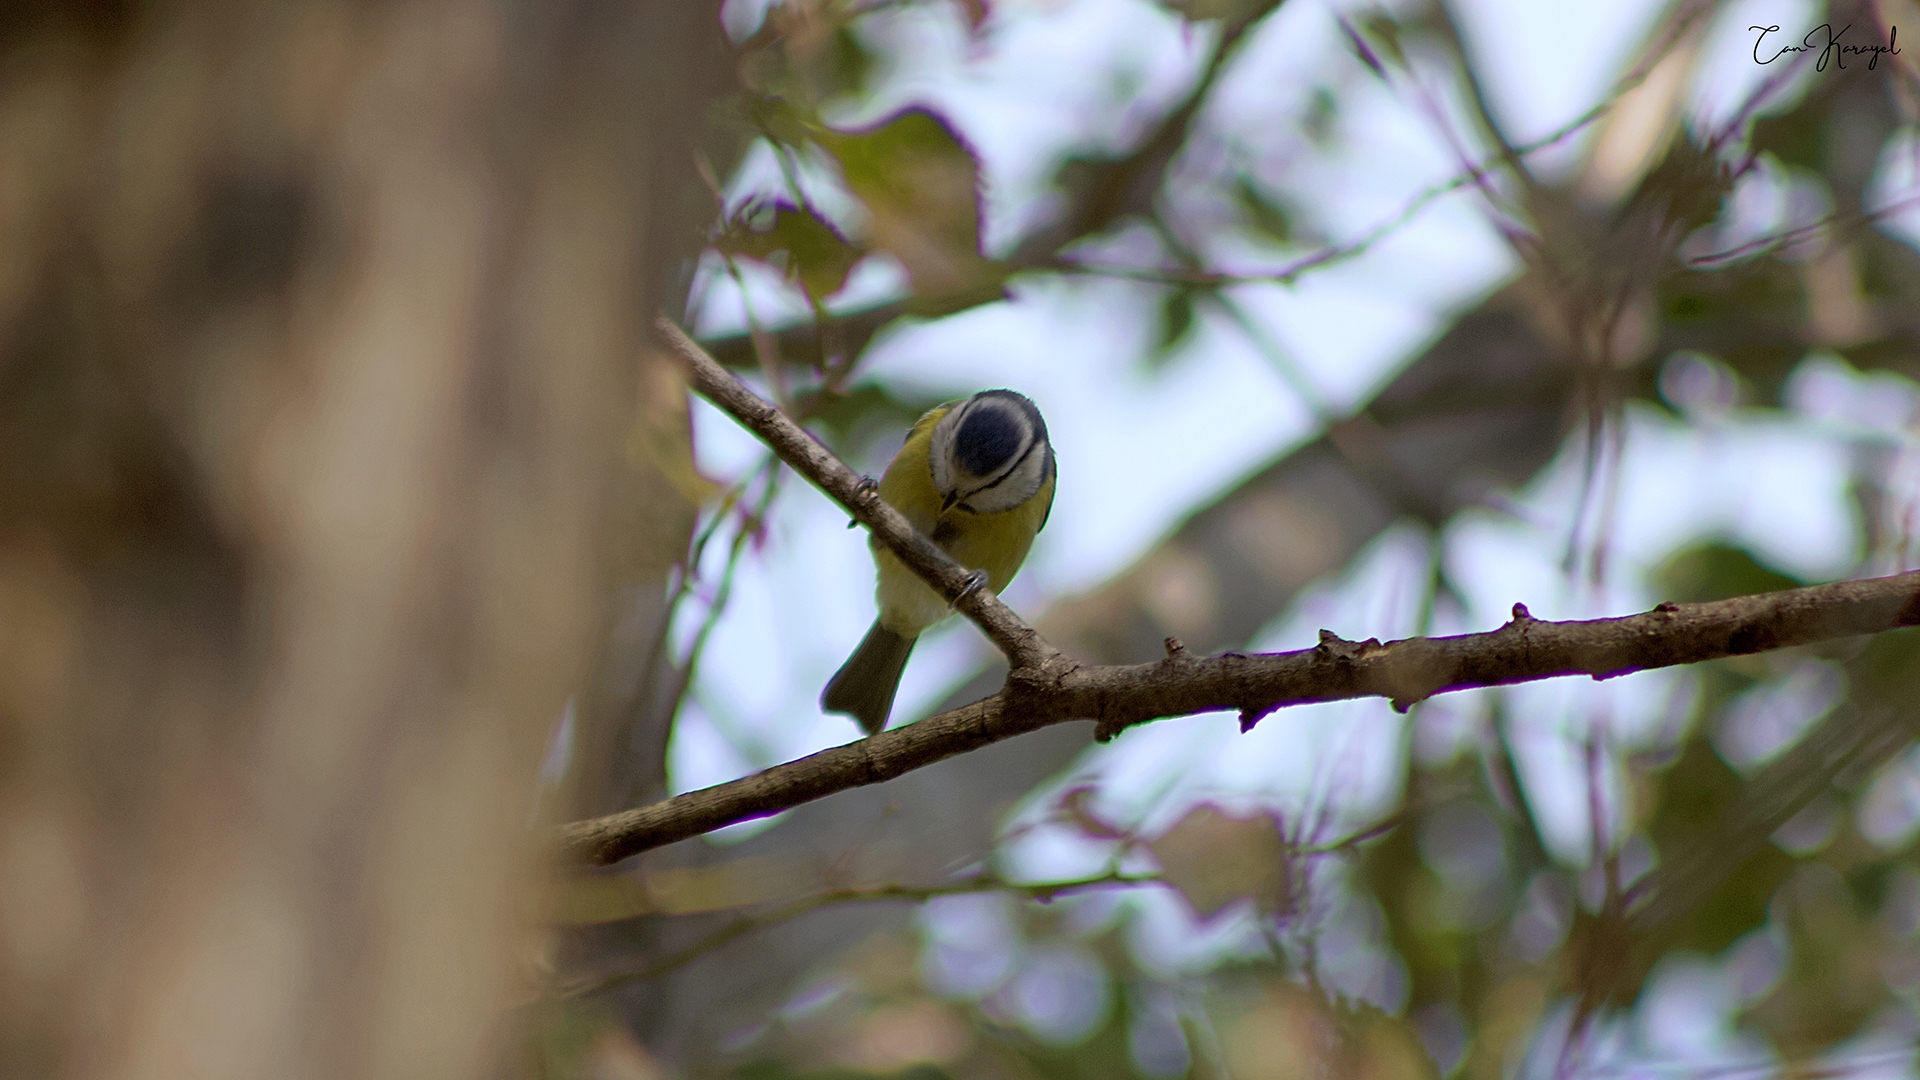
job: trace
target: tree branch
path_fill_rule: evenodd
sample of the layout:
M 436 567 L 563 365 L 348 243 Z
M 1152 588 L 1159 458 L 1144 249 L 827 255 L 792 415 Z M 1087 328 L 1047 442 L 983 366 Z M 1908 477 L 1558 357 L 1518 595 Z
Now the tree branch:
M 1400 711 L 1436 693 L 1575 675 L 1600 678 L 1920 625 L 1920 571 L 1697 604 L 1662 604 L 1647 613 L 1616 618 L 1559 622 L 1535 619 L 1518 603 L 1511 621 L 1492 632 L 1437 638 L 1352 642 L 1324 630 L 1316 648 L 1286 653 L 1192 656 L 1171 637 L 1164 660 L 1134 665 L 1081 665 L 1067 659 L 983 588 L 963 596 L 967 572 L 912 527 L 826 449 L 743 385 L 664 318 L 660 332 L 689 366 L 694 388 L 758 434 L 786 461 L 844 507 L 987 633 L 1009 658 L 1011 669 L 1003 690 L 978 702 L 732 781 L 603 818 L 566 824 L 559 832 L 563 852 L 571 860 L 604 864 L 734 823 L 776 813 L 833 793 L 872 784 L 1003 739 L 1072 719 L 1093 719 L 1102 742 L 1138 723 L 1211 711 L 1235 710 L 1245 731 L 1276 709 L 1298 704 L 1374 696 L 1388 698 Z
M 600 992 L 623 983 L 664 975 L 751 933 L 783 923 L 821 907 L 851 903 L 901 901 L 923 902 L 939 897 L 994 891 L 1008 892 L 1045 903 L 1064 895 L 1098 888 L 1169 884 L 1160 874 L 1128 874 L 1112 871 L 1093 877 L 1053 883 L 1024 884 L 1009 882 L 991 873 L 941 885 L 925 886 L 885 885 L 842 889 L 806 897 L 758 914 L 744 916 L 662 958 L 627 968 L 573 976 L 557 984 L 554 991 L 564 998 Z

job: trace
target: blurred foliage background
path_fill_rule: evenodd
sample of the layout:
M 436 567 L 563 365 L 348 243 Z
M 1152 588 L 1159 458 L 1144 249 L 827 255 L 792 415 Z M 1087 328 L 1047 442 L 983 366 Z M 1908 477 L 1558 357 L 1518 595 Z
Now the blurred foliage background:
M 1914 567 L 1920 423 L 1920 54 L 1772 52 L 1827 22 L 1855 47 L 1888 42 L 1920 12 L 1907 2 L 1624 5 L 1134 1 L 311 3 L 15 3 L 0 10 L 0 1060 L 7 1075 L 731 1077 L 1910 1075 L 1920 1028 L 1920 796 L 1914 631 L 1617 680 L 1448 695 L 1398 717 L 1379 702 L 1291 710 L 1240 737 L 1230 716 L 1161 721 L 1099 748 L 1067 724 L 594 874 L 543 868 L 541 826 L 640 804 L 852 737 L 812 702 L 870 615 L 865 545 L 826 504 L 685 392 L 643 331 L 665 309 L 854 465 L 875 473 L 921 409 L 988 384 L 1022 388 L 1047 412 L 1061 462 L 1061 503 L 1010 601 L 1075 657 L 1137 663 L 1177 635 L 1192 649 L 1305 648 L 1319 625 L 1356 638 L 1491 628 L 1518 599 L 1543 618 L 1608 614 Z M 923 643 L 894 722 L 983 695 L 1004 671 L 963 625 Z

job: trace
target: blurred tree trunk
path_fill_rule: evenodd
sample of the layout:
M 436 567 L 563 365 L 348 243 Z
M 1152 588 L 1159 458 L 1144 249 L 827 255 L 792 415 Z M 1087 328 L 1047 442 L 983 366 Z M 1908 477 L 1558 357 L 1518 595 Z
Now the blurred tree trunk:
M 683 549 L 692 512 L 647 448 L 684 421 L 672 375 L 641 357 L 647 317 L 679 288 L 681 257 L 711 213 L 689 165 L 708 101 L 729 74 L 713 6 L 642 4 L 314 3 L 12 4 L 0 16 L 0 1074 L 79 1077 L 449 1077 L 494 1074 L 513 1034 L 501 1013 L 522 998 L 536 862 L 534 780 L 548 730 L 590 671 L 619 669 L 621 641 L 648 639 L 660 613 L 614 600 L 648 593 Z M 620 744 L 601 717 L 583 712 L 582 747 Z

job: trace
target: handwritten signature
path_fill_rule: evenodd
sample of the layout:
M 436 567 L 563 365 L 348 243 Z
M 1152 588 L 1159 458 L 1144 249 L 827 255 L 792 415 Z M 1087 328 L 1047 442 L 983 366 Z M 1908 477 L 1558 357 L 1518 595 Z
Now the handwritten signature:
M 1840 39 L 1852 28 L 1850 23 L 1836 34 L 1828 22 L 1808 32 L 1800 45 L 1783 45 L 1769 57 L 1762 58 L 1762 49 L 1768 35 L 1781 31 L 1780 25 L 1750 26 L 1749 31 L 1759 31 L 1754 44 L 1753 55 L 1755 62 L 1762 65 L 1769 64 L 1789 53 L 1802 53 L 1820 49 L 1815 65 L 1816 71 L 1824 71 L 1831 61 L 1837 69 L 1845 70 L 1844 55 L 1869 55 L 1868 70 L 1875 70 L 1880 54 L 1899 55 L 1901 50 L 1896 47 L 1897 27 L 1889 27 L 1888 45 L 1865 45 L 1841 44 Z M 1819 40 L 1824 34 L 1824 44 Z

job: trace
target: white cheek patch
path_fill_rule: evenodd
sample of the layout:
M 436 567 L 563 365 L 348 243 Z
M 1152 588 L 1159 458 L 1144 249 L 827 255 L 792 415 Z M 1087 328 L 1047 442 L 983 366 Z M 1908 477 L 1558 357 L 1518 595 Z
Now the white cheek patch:
M 935 425 L 930 442 L 930 461 L 934 486 L 937 492 L 943 497 L 954 492 L 958 482 L 952 463 L 954 438 L 958 429 L 958 422 L 970 402 L 951 408 Z
M 992 513 L 1011 509 L 1022 504 L 1032 497 L 1042 482 L 1045 464 L 1044 448 L 1030 444 L 1025 455 L 1005 477 L 997 483 L 968 497 L 964 504 L 977 513 Z

